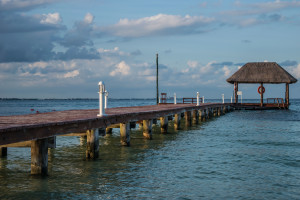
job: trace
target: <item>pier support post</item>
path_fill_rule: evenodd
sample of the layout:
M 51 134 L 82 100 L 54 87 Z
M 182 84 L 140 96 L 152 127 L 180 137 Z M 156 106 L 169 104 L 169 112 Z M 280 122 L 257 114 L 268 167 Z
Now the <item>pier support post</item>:
M 146 138 L 151 140 L 152 138 L 152 130 L 153 120 L 143 120 L 143 136 Z
M 165 134 L 166 132 L 167 134 L 168 128 L 168 116 L 164 116 L 166 117 L 160 117 L 161 129 L 161 133 Z
M 207 117 L 207 109 L 205 109 L 203 110 L 202 121 L 206 121 Z
M 7 155 L 7 147 L 0 147 L 0 159 L 2 157 L 6 157 Z
M 112 134 L 112 128 L 106 128 L 105 130 L 106 134 Z
M 95 159 L 99 157 L 99 129 L 92 129 L 87 131 L 87 139 L 86 158 L 89 159 Z
M 192 124 L 196 125 L 197 123 L 198 125 L 198 110 L 192 110 Z
M 126 123 L 120 123 L 120 131 L 121 145 L 126 146 L 130 146 L 130 123 L 128 122 Z
M 217 110 L 217 115 L 220 116 L 221 116 L 221 107 L 218 107 Z
M 185 119 L 185 121 L 186 127 L 190 127 L 191 125 L 191 111 L 187 111 L 184 113 Z
M 181 113 L 177 114 L 175 114 L 174 117 L 174 128 L 175 130 L 179 130 L 180 129 L 180 125 Z
M 87 137 L 86 135 L 84 136 L 80 136 L 80 145 L 84 145 L 86 141 Z
M 39 139 L 31 141 L 31 174 L 34 175 L 47 175 L 48 173 L 48 138 L 44 138 L 46 139 Z
M 199 121 L 202 122 L 200 121 L 205 121 L 203 119 L 204 117 L 203 110 L 198 110 Z

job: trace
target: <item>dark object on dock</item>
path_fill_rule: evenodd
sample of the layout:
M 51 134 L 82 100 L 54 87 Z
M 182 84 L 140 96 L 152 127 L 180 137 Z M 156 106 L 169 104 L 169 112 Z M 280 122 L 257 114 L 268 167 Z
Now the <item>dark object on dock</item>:
M 234 85 L 234 102 L 237 107 L 253 107 L 253 109 L 257 109 L 257 107 L 261 107 L 261 109 L 280 108 L 284 108 L 288 109 L 289 105 L 289 84 L 295 83 L 298 81 L 279 65 L 275 62 L 254 62 L 246 64 L 236 72 L 226 81 Z M 259 105 L 255 104 L 245 104 L 245 103 L 237 105 L 238 103 L 238 83 L 246 83 L 250 84 L 257 83 L 261 85 L 258 89 L 258 93 L 260 94 L 261 100 Z M 273 84 L 278 84 L 285 83 L 286 85 L 285 100 L 284 104 L 280 104 L 276 102 L 270 103 L 268 102 L 264 105 L 263 99 L 263 95 L 265 90 L 263 86 L 264 83 Z
M 161 103 L 167 103 L 167 93 L 161 93 Z

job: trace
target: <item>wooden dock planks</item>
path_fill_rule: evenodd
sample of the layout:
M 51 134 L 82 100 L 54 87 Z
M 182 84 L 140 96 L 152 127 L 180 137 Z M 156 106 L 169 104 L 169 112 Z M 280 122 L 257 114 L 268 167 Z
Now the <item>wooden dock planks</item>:
M 75 132 L 84 132 L 96 128 L 105 128 L 112 124 L 127 123 L 127 122 L 153 119 L 169 115 L 173 115 L 181 112 L 204 109 L 208 107 L 211 108 L 223 106 L 232 104 L 210 103 L 206 103 L 199 106 L 195 104 L 172 104 L 130 107 L 124 107 L 110 108 L 106 109 L 106 116 L 100 117 L 96 117 L 99 111 L 98 109 L 88 110 L 76 110 L 60 111 L 45 113 L 24 115 L 12 116 L 0 116 L 0 145 L 45 138 Z

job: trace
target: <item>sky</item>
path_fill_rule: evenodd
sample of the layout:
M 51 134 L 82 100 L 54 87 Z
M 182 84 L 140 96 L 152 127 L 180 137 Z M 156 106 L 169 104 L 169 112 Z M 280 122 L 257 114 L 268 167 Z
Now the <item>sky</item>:
M 111 98 L 156 98 L 156 53 L 159 57 L 159 92 L 167 92 L 169 97 L 176 93 L 178 97 L 196 97 L 197 92 L 206 98 L 221 98 L 222 93 L 229 99 L 233 92 L 233 85 L 226 82 L 229 77 L 247 62 L 276 62 L 296 78 L 300 79 L 300 0 L 281 1 L 261 0 L 191 0 L 185 1 L 177 0 L 51 0 L 0 0 L 0 98 L 98 98 L 98 82 L 103 81 Z M 285 84 L 265 85 L 266 90 L 265 97 L 284 97 Z M 243 92 L 243 98 L 259 98 L 257 91 L 258 84 L 241 84 L 238 89 Z M 290 85 L 290 98 L 300 98 L 300 83 Z

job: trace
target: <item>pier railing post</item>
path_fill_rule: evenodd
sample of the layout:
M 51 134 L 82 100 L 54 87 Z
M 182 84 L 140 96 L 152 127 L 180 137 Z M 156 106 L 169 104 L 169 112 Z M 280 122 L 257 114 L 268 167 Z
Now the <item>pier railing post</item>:
M 32 140 L 31 143 L 31 174 L 36 175 L 47 175 L 48 173 L 48 138 L 44 138 L 46 139 L 42 139 Z
M 204 101 L 204 95 L 202 98 L 202 103 L 206 103 Z
M 201 93 L 197 92 L 197 106 L 201 105 L 200 104 L 199 100 L 200 96 L 200 94 Z
M 99 129 L 92 129 L 87 131 L 87 145 L 86 154 L 86 158 L 91 159 L 95 159 L 99 157 Z
M 225 98 L 223 93 L 222 95 L 222 102 L 224 105 L 225 102 Z

